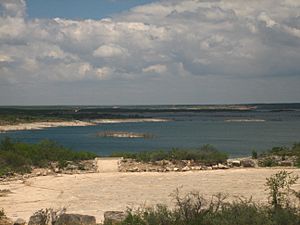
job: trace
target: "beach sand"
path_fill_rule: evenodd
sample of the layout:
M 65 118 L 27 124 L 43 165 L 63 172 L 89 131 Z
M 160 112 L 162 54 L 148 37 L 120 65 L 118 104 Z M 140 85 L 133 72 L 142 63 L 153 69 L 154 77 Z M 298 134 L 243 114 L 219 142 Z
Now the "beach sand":
M 265 184 L 266 178 L 282 169 L 273 169 L 263 168 L 247 169 L 243 169 L 216 170 L 210 171 L 180 172 L 160 173 L 120 173 L 120 172 L 54 176 L 46 176 L 31 178 L 24 182 L 18 181 L 0 184 L 0 189 L 9 189 L 13 192 L 5 197 L 0 197 L 0 206 L 4 208 L 8 216 L 15 219 L 19 217 L 28 220 L 31 215 L 38 209 L 50 207 L 55 208 L 66 207 L 68 213 L 76 213 L 92 215 L 96 217 L 99 222 L 103 220 L 103 212 L 111 210 L 126 210 L 127 207 L 150 206 L 159 203 L 163 203 L 172 206 L 172 198 L 170 195 L 176 188 L 180 188 L 182 194 L 192 191 L 198 191 L 207 197 L 220 192 L 228 194 L 231 200 L 236 196 L 244 196 L 248 198 L 252 196 L 254 201 L 261 202 L 266 202 L 267 198 L 267 194 Z M 285 169 L 291 171 L 300 176 L 300 169 Z M 300 191 L 300 182 L 294 188 Z
M 0 133 L 8 132 L 10 131 L 31 130 L 37 130 L 49 128 L 54 127 L 70 127 L 91 126 L 99 124 L 103 124 L 122 123 L 130 123 L 151 122 L 165 122 L 170 121 L 165 119 L 151 118 L 140 118 L 142 119 L 136 118 L 130 118 L 128 119 L 100 119 L 88 121 L 81 121 L 77 120 L 69 121 L 65 121 L 41 122 L 25 123 L 9 125 L 0 125 Z
M 95 123 L 82 121 L 76 120 L 72 121 L 48 122 L 41 122 L 25 123 L 13 125 L 0 125 L 0 132 L 18 131 L 21 130 L 37 130 L 49 128 L 54 127 L 61 127 L 86 126 L 90 126 L 95 125 Z

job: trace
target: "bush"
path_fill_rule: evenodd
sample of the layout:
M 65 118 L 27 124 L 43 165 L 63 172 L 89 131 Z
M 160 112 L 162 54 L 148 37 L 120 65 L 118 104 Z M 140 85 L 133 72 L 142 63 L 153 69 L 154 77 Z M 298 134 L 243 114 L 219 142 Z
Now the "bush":
M 268 151 L 269 152 L 264 153 L 259 156 L 261 164 L 261 166 L 268 166 L 266 167 L 276 166 L 278 165 L 278 161 L 277 163 L 275 159 L 274 161 L 274 156 L 281 157 L 282 160 L 284 160 L 290 157 L 294 158 L 295 157 L 293 160 L 296 166 L 300 167 L 300 141 L 299 143 L 295 143 L 292 147 L 275 147 Z
M 264 167 L 271 167 L 278 166 L 278 162 L 271 156 L 267 156 L 265 157 L 260 160 L 259 161 L 259 166 Z
M 227 201 L 223 195 L 219 194 L 214 196 L 209 202 L 198 193 L 190 193 L 182 197 L 177 190 L 173 196 L 175 200 L 175 208 L 171 209 L 164 205 L 159 205 L 150 208 L 140 209 L 136 211 L 128 210 L 126 219 L 118 224 L 121 225 L 295 225 L 300 224 L 300 209 L 293 206 L 292 202 L 288 196 L 293 193 L 291 187 L 298 178 L 285 171 L 281 171 L 267 179 L 266 185 L 269 191 L 269 196 L 271 200 L 270 205 L 260 205 L 253 202 L 251 198 L 248 200 L 240 199 L 231 203 Z
M 25 143 L 15 142 L 9 138 L 5 138 L 0 144 L 0 175 L 6 175 L 11 172 L 24 173 L 30 172 L 32 166 L 39 167 L 48 167 L 50 162 L 60 162 L 60 165 L 65 165 L 64 161 L 77 161 L 91 159 L 95 158 L 97 155 L 93 153 L 87 152 L 79 152 L 73 151 L 60 145 L 55 142 L 47 140 L 44 140 L 36 144 L 29 144 Z
M 252 153 L 252 159 L 257 159 L 258 158 L 258 154 L 257 151 L 253 150 Z
M 136 159 L 137 161 L 148 162 L 153 162 L 163 160 L 192 160 L 203 163 L 207 164 L 211 164 L 224 163 L 228 159 L 228 155 L 215 149 L 215 148 L 209 145 L 205 145 L 198 149 L 173 149 L 170 151 L 165 151 L 161 150 L 155 151 L 149 151 L 134 153 L 123 152 L 119 153 L 113 153 L 112 156 Z
M 299 178 L 298 176 L 293 176 L 291 172 L 288 172 L 283 170 L 273 175 L 269 178 L 267 178 L 266 187 L 267 185 L 267 190 L 269 190 L 269 201 L 271 205 L 275 208 L 282 208 L 286 207 L 286 208 L 290 207 L 290 202 L 291 202 L 289 198 L 291 195 L 295 193 L 295 191 L 291 188 L 292 184 L 293 186 Z

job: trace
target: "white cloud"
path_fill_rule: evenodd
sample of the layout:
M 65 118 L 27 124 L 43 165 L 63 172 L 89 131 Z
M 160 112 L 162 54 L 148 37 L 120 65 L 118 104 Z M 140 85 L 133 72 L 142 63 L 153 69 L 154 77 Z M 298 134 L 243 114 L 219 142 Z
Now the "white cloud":
M 1 0 L 0 5 L 3 9 L 3 15 L 6 16 L 17 17 L 21 17 L 25 16 L 26 5 L 25 0 Z
M 128 54 L 126 49 L 123 48 L 119 46 L 110 44 L 108 45 L 103 45 L 96 49 L 93 53 L 94 56 L 97 57 L 111 57 L 120 56 L 124 55 L 124 56 Z
M 118 80 L 152 78 L 146 74 L 154 73 L 167 79 L 171 77 L 190 76 L 203 76 L 212 75 L 222 77 L 257 77 L 300 76 L 300 25 L 299 14 L 300 8 L 299 1 L 295 0 L 236 1 L 232 0 L 211 1 L 177 0 L 164 0 L 137 7 L 108 19 L 96 20 L 74 20 L 58 18 L 52 19 L 27 19 L 25 0 L 1 0 L 0 25 L 0 82 L 21 83 L 26 81 L 34 83 L 43 82 L 95 80 Z
M 0 63 L 3 62 L 12 62 L 13 60 L 11 57 L 4 54 L 1 54 L 0 52 Z
M 167 68 L 165 65 L 157 64 L 156 65 L 152 65 L 148 67 L 142 69 L 143 72 L 146 73 L 153 73 L 164 74 L 162 73 L 166 72 Z

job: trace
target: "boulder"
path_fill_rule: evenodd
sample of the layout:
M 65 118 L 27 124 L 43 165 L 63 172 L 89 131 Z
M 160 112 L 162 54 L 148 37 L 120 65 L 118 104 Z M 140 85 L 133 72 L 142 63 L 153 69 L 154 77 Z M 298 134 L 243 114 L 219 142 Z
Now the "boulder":
M 65 209 L 60 210 L 56 211 L 50 208 L 51 209 L 43 209 L 36 212 L 31 216 L 29 220 L 28 225 L 53 225 L 59 216 L 65 213 Z
M 109 224 L 113 225 L 121 222 L 126 218 L 126 213 L 122 211 L 106 211 L 104 214 L 104 224 Z
M 241 165 L 241 166 L 246 167 L 256 167 L 257 166 L 257 162 L 256 164 L 255 160 L 251 159 L 244 159 L 240 161 Z
M 213 165 L 212 168 L 214 170 L 219 169 L 218 165 Z
M 240 167 L 241 165 L 241 161 L 239 160 L 233 160 L 232 162 L 231 160 L 231 165 L 234 167 Z
M 182 171 L 186 172 L 184 171 L 190 171 L 190 167 L 186 166 L 182 168 Z
M 26 221 L 24 219 L 20 218 L 18 218 L 14 223 L 14 225 L 25 225 L 26 223 Z
M 96 225 L 96 220 L 94 216 L 83 215 L 77 214 L 62 214 L 56 221 L 54 224 L 55 225 Z
M 219 170 L 220 169 L 228 169 L 228 166 L 224 165 L 220 163 L 218 165 Z
M 280 161 L 279 164 L 280 166 L 284 166 L 289 167 L 294 166 L 294 162 L 289 160 L 283 160 L 285 161 Z

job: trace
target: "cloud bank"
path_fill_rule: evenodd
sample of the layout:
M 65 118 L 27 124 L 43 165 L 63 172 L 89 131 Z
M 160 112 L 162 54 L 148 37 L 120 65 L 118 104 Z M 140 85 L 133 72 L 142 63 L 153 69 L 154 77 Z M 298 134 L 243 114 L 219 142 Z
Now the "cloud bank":
M 127 12 L 100 20 L 76 20 L 56 18 L 52 19 L 27 19 L 26 14 L 26 2 L 22 0 L 0 0 L 0 84 L 11 88 L 29 87 L 44 84 L 87 82 L 100 83 L 107 82 L 140 82 L 149 80 L 165 82 L 185 80 L 212 83 L 217 80 L 234 79 L 273 79 L 283 79 L 299 83 L 300 71 L 300 3 L 296 0 L 239 1 L 164 0 L 150 4 L 136 7 Z

